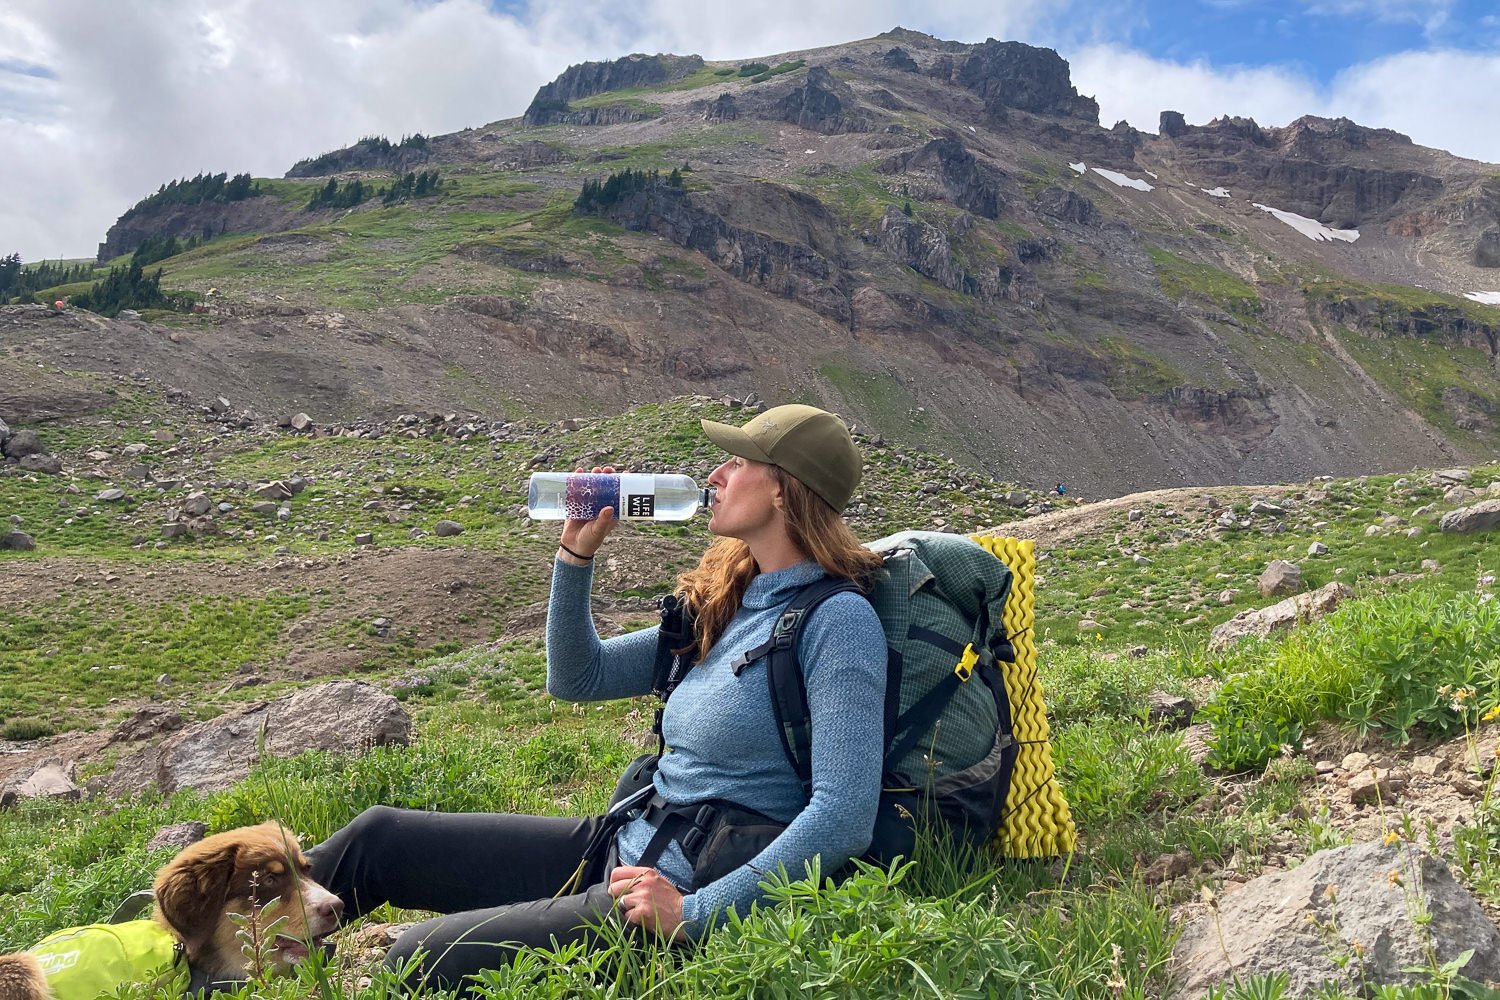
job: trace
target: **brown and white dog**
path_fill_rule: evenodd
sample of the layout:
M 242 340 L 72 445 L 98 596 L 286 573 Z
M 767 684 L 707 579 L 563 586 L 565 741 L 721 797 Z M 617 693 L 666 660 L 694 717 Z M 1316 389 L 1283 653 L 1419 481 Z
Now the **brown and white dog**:
M 240 927 L 229 915 L 251 916 L 264 928 L 284 917 L 272 946 L 271 962 L 273 971 L 284 972 L 308 957 L 311 948 L 327 948 L 327 939 L 337 928 L 343 905 L 339 898 L 312 880 L 310 864 L 291 832 L 275 821 L 220 833 L 188 846 L 158 872 L 153 887 L 156 906 L 154 918 L 180 942 L 192 976 L 192 990 L 216 982 L 245 981 L 252 971 L 241 946 Z M 0 956 L 0 1000 L 51 1000 L 52 995 L 38 962 L 28 953 Z

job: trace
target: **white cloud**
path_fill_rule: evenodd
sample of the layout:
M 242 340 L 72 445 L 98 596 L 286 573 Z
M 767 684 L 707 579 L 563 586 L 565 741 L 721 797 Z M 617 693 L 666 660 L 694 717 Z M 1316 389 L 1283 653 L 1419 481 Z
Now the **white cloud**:
M 1214 67 L 1199 63 L 1173 63 L 1114 46 L 1092 46 L 1072 57 L 1073 79 L 1080 92 L 1098 97 L 1105 126 L 1123 118 L 1142 131 L 1156 131 L 1160 110 L 1180 110 L 1191 124 L 1202 124 L 1223 114 L 1251 117 L 1264 126 L 1282 126 L 1303 115 L 1349 118 L 1365 126 L 1388 128 L 1410 135 L 1414 142 L 1489 162 L 1500 162 L 1500 133 L 1493 95 L 1500 92 L 1500 55 L 1451 51 L 1401 53 L 1346 70 L 1325 87 L 1297 73 L 1278 67 Z
M 706 6 L 699 0 L 655 0 L 631 5 L 612 0 L 534 0 L 508 14 L 478 0 L 226 0 L 12 0 L 0 19 L 0 146 L 23 152 L 10 163 L 9 194 L 0 205 L 0 253 L 19 248 L 25 258 L 88 255 L 120 212 L 167 180 L 207 170 L 279 176 L 295 161 L 373 134 L 442 133 L 520 114 L 537 88 L 571 64 L 635 51 L 697 53 L 709 58 L 749 57 L 846 41 L 915 20 L 947 36 L 1023 36 L 1031 19 L 1056 11 L 1043 0 L 1021 0 L 998 11 L 988 0 L 958 0 L 933 13 L 903 0 L 816 2 L 785 0 Z M 44 66 L 53 80 L 6 71 L 6 64 Z
M 901 24 L 956 39 L 1074 37 L 1083 24 L 1089 37 L 1107 37 L 1108 19 L 1079 0 L 913 2 L 909 0 L 769 0 L 758 3 L 706 4 L 699 0 L 529 0 L 500 11 L 485 0 L 7 0 L 0 12 L 0 144 L 8 153 L 0 197 L 0 254 L 19 249 L 25 258 L 88 255 L 121 211 L 169 179 L 209 170 L 279 176 L 298 159 L 349 144 L 363 135 L 437 134 L 518 115 L 538 87 L 572 64 L 639 51 L 697 53 L 714 60 L 763 56 L 867 37 Z M 1457 54 L 1396 57 L 1349 71 L 1323 90 L 1291 70 L 1176 65 L 1105 44 L 1064 52 L 1080 90 L 1101 100 L 1104 125 L 1121 118 L 1152 130 L 1162 109 L 1180 110 L 1196 123 L 1223 114 L 1250 115 L 1267 124 L 1282 124 L 1304 113 L 1339 114 L 1408 132 L 1419 141 L 1498 161 L 1500 133 L 1482 95 L 1500 91 L 1495 59 Z M 1319 0 L 1325 3 L 1368 3 L 1397 11 L 1408 0 Z
M 1311 0 L 1304 4 L 1307 14 L 1340 17 L 1366 18 L 1385 23 L 1413 23 L 1421 25 L 1428 31 L 1434 31 L 1446 24 L 1454 4 L 1454 0 Z
M 1224 115 L 1252 117 L 1263 124 L 1281 124 L 1305 114 L 1321 112 L 1314 102 L 1315 86 L 1310 80 L 1286 69 L 1242 67 L 1217 68 L 1198 62 L 1185 64 L 1156 59 L 1135 51 L 1111 45 L 1095 45 L 1073 54 L 1070 59 L 1074 84 L 1081 94 L 1092 95 L 1099 101 L 1101 123 L 1108 126 L 1121 119 L 1144 131 L 1155 131 L 1161 110 L 1181 111 L 1190 123 L 1200 124 Z

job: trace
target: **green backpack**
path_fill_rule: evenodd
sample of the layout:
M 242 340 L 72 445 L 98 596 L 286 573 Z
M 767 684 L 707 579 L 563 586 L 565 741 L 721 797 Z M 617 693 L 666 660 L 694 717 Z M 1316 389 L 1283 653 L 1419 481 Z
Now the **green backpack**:
M 1009 567 L 985 548 L 963 535 L 908 530 L 867 545 L 884 557 L 885 573 L 866 595 L 881 621 L 888 642 L 883 788 L 869 860 L 887 861 L 899 854 L 909 858 L 914 841 L 913 817 L 924 816 L 940 820 L 956 839 L 978 845 L 991 839 L 1003 823 L 1010 781 L 1019 750 L 1000 662 L 1016 658 L 1002 619 L 1012 580 Z M 824 599 L 858 588 L 845 578 L 824 577 L 795 593 L 764 643 L 742 655 L 740 666 L 768 655 L 768 679 L 784 751 L 803 784 L 804 796 L 811 798 L 811 719 L 797 648 L 803 622 Z M 692 665 L 687 655 L 672 652 L 692 643 L 691 619 L 670 596 L 664 600 L 654 688 L 664 703 Z
M 186 991 L 190 975 L 181 944 L 168 930 L 154 921 L 135 920 L 116 924 L 96 924 L 54 932 L 30 950 L 30 954 L 38 961 L 55 1000 L 94 1000 L 101 995 L 113 995 L 121 984 L 131 982 L 170 986 L 178 995 Z

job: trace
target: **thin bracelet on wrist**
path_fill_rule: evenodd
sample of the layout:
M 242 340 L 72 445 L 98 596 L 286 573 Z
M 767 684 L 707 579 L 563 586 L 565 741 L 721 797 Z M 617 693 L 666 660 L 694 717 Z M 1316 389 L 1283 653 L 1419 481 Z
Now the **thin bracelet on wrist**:
M 563 543 L 559 542 L 559 548 L 564 552 L 576 558 L 587 562 L 591 562 L 595 558 L 591 555 L 584 555 L 574 550 Z

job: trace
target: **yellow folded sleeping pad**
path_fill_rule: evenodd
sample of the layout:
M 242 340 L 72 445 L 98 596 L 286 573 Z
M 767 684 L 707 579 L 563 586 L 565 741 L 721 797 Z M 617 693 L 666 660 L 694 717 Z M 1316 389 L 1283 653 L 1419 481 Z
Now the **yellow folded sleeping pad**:
M 1005 563 L 1012 573 L 1012 585 L 1004 607 L 1004 624 L 1015 651 L 1015 661 L 1000 663 L 1011 709 L 1013 730 L 1019 749 L 1011 777 L 1004 820 L 995 837 L 1003 855 L 1018 858 L 1056 857 L 1073 852 L 1076 841 L 1076 830 L 1055 773 L 1043 694 L 1037 672 L 1037 654 L 1034 631 L 1035 542 L 1009 537 L 974 535 L 970 538 Z

